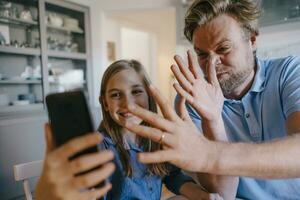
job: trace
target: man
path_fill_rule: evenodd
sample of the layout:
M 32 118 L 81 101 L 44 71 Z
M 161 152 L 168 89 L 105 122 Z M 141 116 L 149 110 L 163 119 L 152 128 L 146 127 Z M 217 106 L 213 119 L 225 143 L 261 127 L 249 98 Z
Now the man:
M 247 199 L 300 199 L 300 168 L 300 58 L 292 57 L 268 60 L 261 60 L 256 57 L 256 37 L 258 36 L 257 19 L 260 13 L 257 5 L 252 0 L 196 0 L 187 12 L 185 20 L 185 35 L 192 43 L 198 58 L 198 64 L 194 59 L 190 50 L 188 54 L 188 66 L 185 65 L 179 56 L 175 56 L 176 65 L 170 67 L 179 83 L 173 86 L 181 97 L 177 109 L 180 117 L 167 105 L 156 89 L 150 88 L 153 94 L 161 108 L 164 118 L 145 111 L 137 106 L 129 108 L 132 113 L 140 117 L 152 125 L 151 129 L 130 124 L 125 125 L 131 130 L 141 135 L 161 142 L 166 149 L 159 152 L 140 155 L 140 160 L 147 163 L 168 161 L 184 169 L 199 172 L 199 181 L 211 192 L 218 192 L 226 199 L 237 197 Z M 199 71 L 199 64 L 205 76 L 204 80 Z M 184 105 L 186 100 L 189 104 L 187 113 Z M 195 125 L 200 129 L 204 136 L 200 135 Z

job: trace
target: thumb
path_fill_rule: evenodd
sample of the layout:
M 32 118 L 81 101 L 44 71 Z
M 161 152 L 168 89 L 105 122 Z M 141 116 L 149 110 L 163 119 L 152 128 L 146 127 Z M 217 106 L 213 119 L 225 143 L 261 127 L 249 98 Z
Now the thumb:
M 49 123 L 46 123 L 44 126 L 45 135 L 46 143 L 46 154 L 47 154 L 54 150 L 55 148 L 55 146 L 52 133 L 51 127 Z

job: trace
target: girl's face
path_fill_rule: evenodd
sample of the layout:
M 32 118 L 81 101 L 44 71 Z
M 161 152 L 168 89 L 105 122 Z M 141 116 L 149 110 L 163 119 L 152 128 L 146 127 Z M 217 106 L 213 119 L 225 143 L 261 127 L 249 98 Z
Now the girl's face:
M 148 96 L 147 92 L 144 85 L 141 77 L 132 69 L 126 69 L 117 73 L 110 78 L 107 84 L 105 91 L 106 91 L 104 101 L 105 110 L 109 112 L 110 115 L 115 122 L 121 126 L 127 121 L 137 124 L 139 124 L 143 121 L 141 119 L 129 113 L 128 108 L 129 105 L 136 104 L 146 109 L 149 109 Z

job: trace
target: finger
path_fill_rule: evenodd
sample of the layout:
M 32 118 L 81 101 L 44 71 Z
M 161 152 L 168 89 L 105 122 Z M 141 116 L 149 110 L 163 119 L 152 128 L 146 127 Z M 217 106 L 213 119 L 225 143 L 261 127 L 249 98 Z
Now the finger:
M 174 153 L 171 149 L 167 150 L 162 150 L 149 153 L 139 153 L 138 156 L 138 160 L 143 163 L 146 164 L 152 163 L 156 163 L 171 162 L 173 157 Z
M 170 146 L 173 146 L 174 144 L 173 138 L 171 134 L 158 129 L 146 126 L 131 123 L 127 123 L 125 127 L 129 130 L 133 132 L 142 137 L 148 138 L 155 142 L 159 142 L 161 140 L 162 136 L 163 135 L 164 135 L 163 144 Z
M 175 83 L 174 82 L 173 86 L 178 94 L 182 97 L 186 99 L 186 100 L 191 106 L 195 108 L 200 115 L 203 114 L 203 110 L 200 106 L 196 104 L 193 97 L 182 88 L 179 84 Z M 189 117 L 185 120 L 189 121 L 190 117 Z
M 216 61 L 218 61 L 214 58 L 215 59 L 209 59 L 209 60 L 206 67 L 207 73 L 207 78 L 208 82 L 214 85 L 219 85 L 218 78 L 217 80 L 216 67 Z
M 191 83 L 194 82 L 194 78 L 195 79 L 193 75 L 189 69 L 189 67 L 185 66 L 185 65 L 181 57 L 177 55 L 176 56 L 175 54 L 174 59 L 176 62 L 178 66 L 180 71 L 185 78 L 185 79 Z
M 187 92 L 191 92 L 193 88 L 192 89 L 192 84 L 194 81 L 192 82 L 187 80 L 186 78 L 181 72 L 178 67 L 179 66 L 173 65 L 171 67 L 171 71 L 172 71 L 176 79 L 179 83 Z
M 152 85 L 150 85 L 149 88 L 149 90 L 151 94 L 157 103 L 161 110 L 164 117 L 173 121 L 179 120 L 179 118 L 176 113 L 175 111 L 170 105 L 166 99 L 160 92 L 159 90 Z
M 105 150 L 107 151 L 102 151 L 98 153 L 94 153 L 78 157 L 70 162 L 70 168 L 73 174 L 77 174 L 81 172 L 88 171 L 86 170 L 92 169 L 103 164 L 107 163 L 107 162 L 112 160 L 114 156 L 112 151 L 109 151 Z
M 55 150 L 54 154 L 53 152 L 53 157 L 61 157 L 65 159 L 67 159 L 79 152 L 88 148 L 91 147 L 98 145 L 102 140 L 102 138 L 100 134 L 98 133 L 93 133 L 78 137 L 77 137 L 69 141 Z
M 185 105 L 186 100 L 183 96 L 178 103 L 178 108 L 179 114 L 184 121 L 188 121 L 190 122 L 192 121 L 187 111 L 186 104 Z
M 201 78 L 202 78 L 200 71 L 200 68 L 198 63 L 195 59 L 191 50 L 188 50 L 187 54 L 188 54 L 189 69 L 192 73 L 196 79 Z
M 192 105 L 193 105 L 194 99 L 192 96 L 193 95 L 191 95 L 182 88 L 178 83 L 174 83 L 173 86 L 176 91 L 181 97 L 185 98 L 188 102 L 189 103 Z
M 111 183 L 106 183 L 104 187 L 99 188 L 95 188 L 86 192 L 82 192 L 76 195 L 76 199 L 77 198 L 81 200 L 85 200 L 98 199 L 102 197 L 110 190 L 111 190 L 112 186 Z
M 90 172 L 82 175 L 77 176 L 74 178 L 74 182 L 72 182 L 74 187 L 79 190 L 79 189 L 86 188 L 90 188 L 104 181 L 113 173 L 115 169 L 115 165 L 113 163 L 109 163 L 107 164 L 106 164 L 101 167 Z
M 51 128 L 49 123 L 46 123 L 44 126 L 45 137 L 46 141 L 46 154 L 47 154 L 54 150 L 55 148 L 55 144 L 54 142 L 52 133 Z
M 134 115 L 140 118 L 144 121 L 148 123 L 153 127 L 157 128 L 163 131 L 173 132 L 174 124 L 170 121 L 160 116 L 156 113 L 154 113 L 146 109 L 142 108 L 137 105 L 130 105 L 129 107 L 128 105 L 128 110 Z M 125 122 L 124 125 L 125 127 L 129 126 L 130 122 Z M 177 114 L 176 116 L 178 117 Z

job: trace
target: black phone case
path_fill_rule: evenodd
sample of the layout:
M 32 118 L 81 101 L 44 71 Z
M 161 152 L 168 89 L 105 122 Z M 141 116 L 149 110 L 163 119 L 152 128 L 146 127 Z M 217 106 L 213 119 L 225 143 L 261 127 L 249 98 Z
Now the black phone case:
M 56 93 L 46 96 L 46 102 L 49 118 L 54 140 L 57 147 L 58 147 L 72 139 L 76 137 L 85 135 L 94 131 L 93 125 L 87 103 L 83 91 L 72 91 L 70 92 Z M 75 158 L 84 154 L 98 152 L 98 147 L 94 146 L 84 150 L 76 154 L 69 158 L 71 160 Z M 78 176 L 99 168 L 102 166 L 98 166 L 90 170 L 76 174 Z M 94 187 L 104 186 L 104 182 L 103 182 Z

